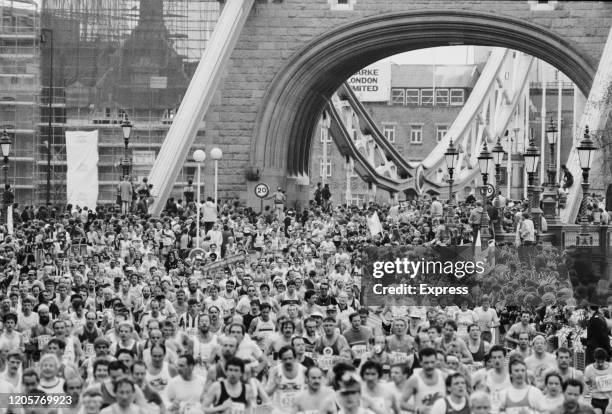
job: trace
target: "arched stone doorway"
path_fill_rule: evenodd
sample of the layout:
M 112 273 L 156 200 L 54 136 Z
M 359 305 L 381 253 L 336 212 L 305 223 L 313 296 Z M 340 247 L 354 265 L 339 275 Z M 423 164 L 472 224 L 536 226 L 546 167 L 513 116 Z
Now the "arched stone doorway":
M 524 52 L 547 62 L 561 70 L 575 82 L 583 94 L 587 95 L 596 69 L 578 52 L 576 47 L 543 27 L 505 16 L 465 11 L 413 11 L 404 13 L 395 13 L 366 18 L 339 27 L 314 39 L 299 52 L 293 55 L 278 73 L 267 92 L 256 122 L 255 135 L 251 145 L 251 164 L 260 169 L 269 182 L 285 185 L 287 177 L 300 177 L 308 174 L 310 148 L 311 140 L 324 105 L 336 89 L 351 75 L 360 69 L 378 60 L 398 53 L 418 49 L 459 44 L 506 47 Z M 299 198 L 305 195 L 295 194 L 289 189 L 289 198 Z

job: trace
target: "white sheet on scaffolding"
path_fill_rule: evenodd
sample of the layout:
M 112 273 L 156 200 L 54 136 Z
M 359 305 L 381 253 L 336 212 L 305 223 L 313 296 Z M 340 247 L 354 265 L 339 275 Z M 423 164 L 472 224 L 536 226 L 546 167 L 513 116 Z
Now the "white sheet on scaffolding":
M 66 143 L 67 175 L 66 179 L 67 189 L 67 202 L 75 206 L 88 207 L 95 210 L 98 197 L 98 130 L 93 131 L 65 131 Z

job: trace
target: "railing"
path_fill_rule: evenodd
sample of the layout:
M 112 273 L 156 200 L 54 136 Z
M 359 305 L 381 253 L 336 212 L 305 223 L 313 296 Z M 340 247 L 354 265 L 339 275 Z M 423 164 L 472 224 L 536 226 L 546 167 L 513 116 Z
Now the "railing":
M 559 83 L 560 82 L 556 81 L 545 82 L 547 90 L 548 89 L 558 89 L 559 87 Z M 530 88 L 535 89 L 542 89 L 544 85 L 544 82 L 530 82 Z M 561 82 L 561 88 L 564 89 L 573 89 L 574 85 L 572 82 Z
M 582 232 L 579 228 L 575 229 L 567 230 L 563 231 L 563 243 L 564 247 L 594 246 L 600 246 L 600 236 L 602 229 L 602 227 L 589 226 L 591 227 L 585 232 Z M 608 232 L 608 245 L 612 245 L 612 240 Z

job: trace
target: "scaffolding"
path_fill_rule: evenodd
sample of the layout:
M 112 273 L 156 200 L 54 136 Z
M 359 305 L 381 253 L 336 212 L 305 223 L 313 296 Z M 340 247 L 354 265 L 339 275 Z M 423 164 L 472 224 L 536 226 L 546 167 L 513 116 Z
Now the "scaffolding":
M 116 188 L 121 172 L 120 161 L 123 155 L 123 141 L 119 122 L 127 115 L 134 126 L 129 146 L 134 163 L 132 179 L 138 181 L 148 174 L 199 60 L 209 40 L 220 12 L 219 0 L 42 0 L 40 15 L 40 70 L 38 138 L 36 149 L 36 200 L 45 202 L 47 190 L 47 172 L 51 172 L 50 199 L 51 204 L 63 203 L 66 198 L 65 178 L 66 170 L 65 132 L 69 130 L 99 130 L 99 203 L 109 203 L 115 200 Z M 188 177 L 193 175 L 192 168 L 185 168 L 176 185 L 182 188 Z M 199 136 L 205 133 L 202 125 Z
M 12 140 L 12 147 L 9 161 L 8 180 L 15 194 L 15 201 L 19 203 L 33 203 L 35 196 L 35 186 L 31 178 L 36 175 L 36 166 L 34 159 L 36 144 L 36 126 L 39 118 L 38 103 L 38 93 L 40 89 L 38 35 L 40 28 L 39 14 L 36 4 L 30 1 L 4 0 L 0 2 L 0 119 L 2 131 L 6 131 Z

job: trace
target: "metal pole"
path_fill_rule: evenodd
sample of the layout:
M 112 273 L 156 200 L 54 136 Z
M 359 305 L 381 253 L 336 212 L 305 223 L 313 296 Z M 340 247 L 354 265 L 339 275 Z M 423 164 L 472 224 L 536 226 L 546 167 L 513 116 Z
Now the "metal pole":
M 581 185 L 583 194 L 579 211 L 579 221 L 583 226 L 585 230 L 588 223 L 587 213 L 588 197 L 588 190 L 590 186 L 589 180 L 589 174 L 590 168 L 583 168 L 582 177 L 583 175 L 583 181 Z
M 217 206 L 218 200 L 218 160 L 215 159 L 214 162 L 215 175 L 214 192 L 214 198 L 215 206 Z
M 8 191 L 8 187 L 9 183 L 8 178 L 8 161 L 9 163 L 8 157 L 4 157 L 4 164 L 3 168 L 4 172 L 4 182 L 5 184 L 3 194 L 3 223 L 7 223 L 8 221 L 8 200 L 9 196 Z
M 196 232 L 197 230 L 196 239 L 196 248 L 200 247 L 199 240 L 200 242 L 200 207 L 201 199 L 200 201 L 201 173 L 201 167 L 199 161 L 197 164 L 197 188 L 196 219 Z
M 547 101 L 546 103 L 547 95 L 547 74 L 545 68 L 541 66 L 541 75 L 542 73 L 541 81 L 542 85 L 541 114 L 541 128 L 540 147 L 543 151 L 545 148 L 546 136 L 546 129 Z M 540 158 L 540 166 L 539 170 L 540 174 L 539 182 L 542 183 L 546 180 L 545 173 L 545 151 L 544 150 Z M 540 61 L 540 65 L 542 66 L 542 61 Z
M 50 41 L 49 50 L 50 56 L 49 79 L 48 104 L 48 134 L 47 138 L 48 144 L 47 162 L 46 193 L 46 205 L 50 206 L 51 172 L 51 158 L 53 130 L 52 129 L 52 120 L 53 118 L 52 113 L 53 91 L 53 30 L 46 29 L 49 34 L 49 43 Z
M 485 218 L 488 213 L 487 210 L 487 198 L 486 191 L 488 179 L 488 173 L 482 173 L 483 189 L 482 193 L 483 199 L 483 211 L 481 215 L 480 232 L 481 240 L 481 244 L 491 236 L 488 229 L 488 222 Z

